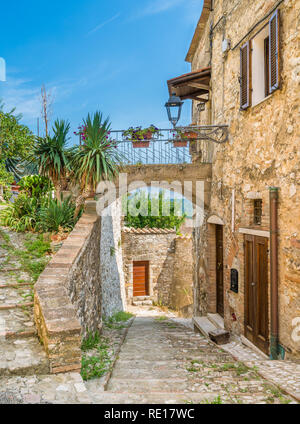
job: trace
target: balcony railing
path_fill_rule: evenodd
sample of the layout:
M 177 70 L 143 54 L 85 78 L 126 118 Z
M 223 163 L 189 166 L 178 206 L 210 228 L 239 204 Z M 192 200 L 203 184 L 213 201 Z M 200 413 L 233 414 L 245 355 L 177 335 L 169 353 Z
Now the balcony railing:
M 123 136 L 123 130 L 111 131 L 110 137 L 117 142 L 119 152 L 122 157 L 124 162 L 129 165 L 142 164 L 188 164 L 195 160 L 199 163 L 208 164 L 212 164 L 213 148 L 213 144 L 209 138 L 200 131 L 201 127 L 180 127 L 175 130 L 171 129 L 160 129 L 160 136 L 155 136 L 150 140 L 142 140 L 149 143 L 149 147 L 137 147 L 135 140 L 129 140 Z M 186 143 L 186 146 L 178 146 L 179 141 Z M 209 128 L 214 131 L 214 126 Z

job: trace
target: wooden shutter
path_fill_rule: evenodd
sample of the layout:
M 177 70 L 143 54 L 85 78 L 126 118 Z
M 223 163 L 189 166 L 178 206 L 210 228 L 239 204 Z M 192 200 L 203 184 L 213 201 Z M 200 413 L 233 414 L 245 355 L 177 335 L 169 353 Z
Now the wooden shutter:
M 279 88 L 279 81 L 280 77 L 279 73 L 279 10 L 278 9 L 272 16 L 269 22 L 269 92 L 271 93 Z
M 240 95 L 241 99 L 240 101 L 241 105 L 241 109 L 247 109 L 251 104 L 251 63 L 250 46 L 250 42 L 248 42 L 242 46 L 240 50 L 240 69 L 241 67 L 240 74 Z

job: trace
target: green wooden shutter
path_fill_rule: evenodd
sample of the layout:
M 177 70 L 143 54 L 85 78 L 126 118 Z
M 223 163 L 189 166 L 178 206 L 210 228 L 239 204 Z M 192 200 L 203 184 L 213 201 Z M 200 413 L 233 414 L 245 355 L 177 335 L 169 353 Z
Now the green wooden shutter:
M 274 91 L 279 88 L 280 79 L 279 54 L 279 10 L 276 11 L 272 16 L 269 22 L 269 76 L 270 74 L 269 81 L 269 90 L 271 94 Z

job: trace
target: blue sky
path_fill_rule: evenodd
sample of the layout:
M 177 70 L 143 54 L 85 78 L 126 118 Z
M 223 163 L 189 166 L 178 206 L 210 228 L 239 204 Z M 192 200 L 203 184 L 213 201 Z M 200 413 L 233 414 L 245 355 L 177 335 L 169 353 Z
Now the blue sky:
M 0 96 L 9 108 L 15 106 L 18 112 L 23 113 L 23 120 L 32 130 L 36 131 L 36 121 L 40 114 L 40 88 L 43 83 L 54 97 L 52 122 L 56 117 L 69 119 L 74 131 L 88 112 L 99 110 L 111 117 L 113 129 L 124 129 L 132 125 L 148 126 L 152 123 L 160 127 L 169 128 L 164 104 L 168 97 L 166 81 L 190 70 L 190 65 L 184 60 L 202 9 L 203 0 L 54 0 L 47 2 L 28 0 L 29 1 L 5 2 L 1 5 L 0 48 L 0 56 L 5 58 L 7 66 L 7 82 L 0 82 Z M 187 101 L 184 106 L 181 124 L 190 124 L 190 102 Z

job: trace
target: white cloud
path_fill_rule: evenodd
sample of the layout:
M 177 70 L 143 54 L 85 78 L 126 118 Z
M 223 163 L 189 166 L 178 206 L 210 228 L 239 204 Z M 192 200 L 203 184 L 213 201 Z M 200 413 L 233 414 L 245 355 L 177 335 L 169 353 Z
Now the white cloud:
M 37 118 L 41 116 L 41 86 L 33 85 L 32 81 L 25 79 L 9 77 L 6 83 L 1 83 L 0 99 L 4 102 L 4 110 L 9 111 L 15 108 L 15 113 L 22 114 L 23 117 L 22 122 L 29 125 L 33 125 Z M 46 83 L 47 92 L 50 93 L 53 100 L 53 113 L 55 116 L 55 104 L 63 101 L 71 96 L 74 91 L 81 87 L 86 85 L 88 81 L 86 78 L 61 81 L 50 83 Z
M 151 0 L 145 8 L 138 11 L 136 13 L 133 17 L 133 19 L 136 19 L 141 18 L 147 16 L 158 14 L 169 10 L 179 5 L 179 4 L 183 3 L 184 0 L 154 0 L 156 1 Z
M 2 89 L 0 93 L 0 97 L 4 103 L 5 106 L 5 110 L 10 110 L 16 107 L 16 112 L 22 114 L 25 119 L 31 119 L 40 115 L 40 108 L 41 110 L 39 95 L 40 97 L 40 88 L 35 87 L 33 88 L 28 85 L 30 81 L 22 79 L 12 78 L 8 78 L 7 82 L 2 85 Z
M 90 31 L 89 31 L 87 35 L 90 35 L 98 31 L 104 27 L 106 25 L 112 22 L 117 19 L 120 15 L 120 12 L 109 19 L 101 23 L 94 28 Z

